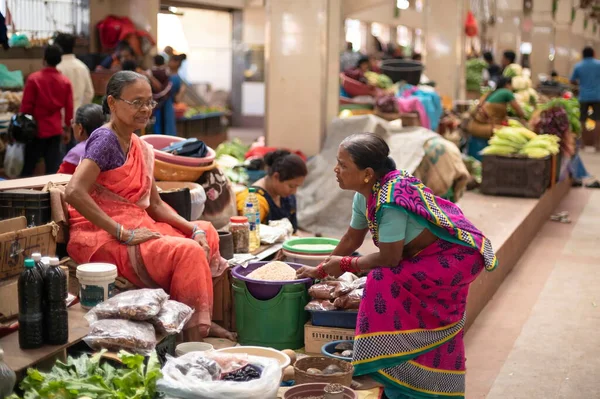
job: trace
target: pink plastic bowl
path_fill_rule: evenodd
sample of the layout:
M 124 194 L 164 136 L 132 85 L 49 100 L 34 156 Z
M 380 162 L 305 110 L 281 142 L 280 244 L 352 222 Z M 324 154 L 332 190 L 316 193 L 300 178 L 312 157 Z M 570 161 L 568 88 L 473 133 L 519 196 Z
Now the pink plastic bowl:
M 208 153 L 206 157 L 202 158 L 197 158 L 174 155 L 166 152 L 160 151 L 160 149 L 167 147 L 174 143 L 186 140 L 185 138 L 165 135 L 146 135 L 139 137 L 144 141 L 154 147 L 155 158 L 164 162 L 178 165 L 194 167 L 211 165 L 210 164 L 215 160 L 216 154 L 214 150 L 207 146 Z

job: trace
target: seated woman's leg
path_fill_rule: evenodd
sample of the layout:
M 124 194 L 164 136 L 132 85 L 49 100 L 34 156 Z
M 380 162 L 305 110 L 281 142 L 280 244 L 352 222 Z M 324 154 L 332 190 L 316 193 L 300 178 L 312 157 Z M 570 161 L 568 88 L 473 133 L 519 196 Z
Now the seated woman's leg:
M 213 302 L 213 291 L 211 271 L 204 251 L 197 242 L 188 239 L 166 236 L 159 239 L 149 241 L 140 245 L 141 256 L 146 269 L 151 279 L 164 289 L 170 294 L 171 299 L 184 303 L 195 309 L 195 314 L 187 324 L 186 329 L 191 338 L 199 339 L 207 336 L 211 327 L 211 318 Z

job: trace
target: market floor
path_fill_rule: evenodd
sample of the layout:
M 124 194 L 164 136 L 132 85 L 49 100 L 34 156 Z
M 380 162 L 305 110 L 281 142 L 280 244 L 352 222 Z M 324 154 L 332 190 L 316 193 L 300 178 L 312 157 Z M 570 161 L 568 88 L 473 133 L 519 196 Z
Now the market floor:
M 556 211 L 569 211 L 572 224 L 562 224 L 548 221 L 541 230 L 503 284 L 466 334 L 467 372 L 467 399 L 572 399 L 600 397 L 598 374 L 600 367 L 600 271 L 600 189 L 572 189 Z M 584 154 L 584 160 L 590 172 L 600 178 L 600 154 Z

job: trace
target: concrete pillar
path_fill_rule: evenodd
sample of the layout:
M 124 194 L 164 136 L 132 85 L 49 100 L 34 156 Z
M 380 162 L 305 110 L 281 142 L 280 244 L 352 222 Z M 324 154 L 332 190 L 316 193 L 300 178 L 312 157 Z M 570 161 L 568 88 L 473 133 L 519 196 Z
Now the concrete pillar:
M 548 75 L 552 72 L 553 64 L 550 55 L 554 48 L 554 23 L 552 13 L 552 4 L 549 2 L 538 2 L 533 2 L 534 6 L 532 17 L 533 26 L 531 30 L 529 39 L 532 44 L 532 52 L 530 57 L 530 61 L 532 74 L 532 79 L 535 85 L 539 82 L 538 75 L 543 73 Z
M 425 43 L 425 51 L 427 55 L 426 70 L 427 77 L 436 83 L 436 87 L 440 95 L 449 97 L 453 99 L 464 99 L 465 93 L 465 42 L 464 23 L 468 9 L 468 1 L 464 0 L 443 1 L 433 0 L 427 0 L 424 9 L 425 27 L 424 31 Z
M 564 0 L 558 2 L 558 8 L 555 17 L 555 36 L 554 41 L 555 45 L 554 68 L 559 75 L 569 77 L 571 70 L 571 14 L 572 0 Z
M 320 151 L 327 126 L 337 114 L 337 103 L 339 99 L 339 69 L 340 29 L 342 29 L 342 0 L 268 0 L 266 6 L 266 63 L 266 112 L 265 125 L 267 145 L 299 149 L 309 155 L 316 154 Z

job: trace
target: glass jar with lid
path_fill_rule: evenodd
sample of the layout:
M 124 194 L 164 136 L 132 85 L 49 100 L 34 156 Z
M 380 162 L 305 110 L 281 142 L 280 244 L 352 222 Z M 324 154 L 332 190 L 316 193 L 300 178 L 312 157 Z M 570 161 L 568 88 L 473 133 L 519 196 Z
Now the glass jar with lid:
M 247 217 L 243 216 L 235 216 L 230 218 L 230 231 L 232 235 L 234 251 L 235 254 L 247 253 L 249 252 L 250 240 L 250 227 L 249 222 Z

